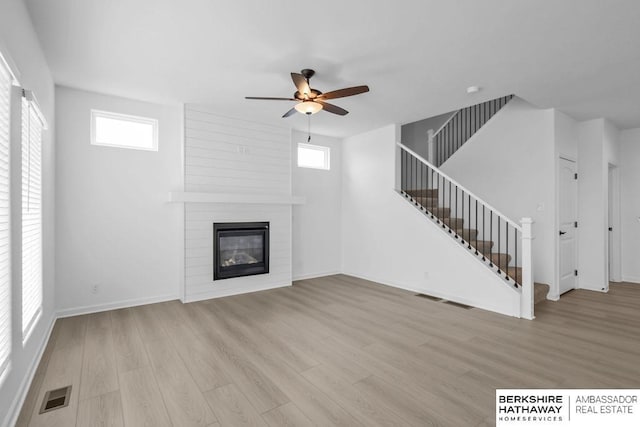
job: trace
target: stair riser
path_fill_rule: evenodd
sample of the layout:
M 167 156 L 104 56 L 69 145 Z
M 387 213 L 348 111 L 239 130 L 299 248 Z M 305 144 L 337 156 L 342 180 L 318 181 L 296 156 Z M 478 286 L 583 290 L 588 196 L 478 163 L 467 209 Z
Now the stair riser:
M 446 218 L 442 221 L 451 228 L 462 228 L 465 221 L 461 218 Z
M 421 189 L 419 190 L 405 190 L 406 193 L 413 197 L 422 197 L 437 198 L 438 196 L 438 190 L 436 189 Z
M 438 201 L 436 198 L 422 197 L 413 197 L 414 200 L 421 205 L 427 207 L 438 207 Z
M 481 241 L 475 242 L 477 241 L 473 240 L 469 243 L 473 246 L 481 253 L 485 255 L 486 255 L 490 254 L 494 245 L 493 242 L 487 241 Z
M 547 295 L 548 291 L 548 285 L 542 285 L 536 284 L 534 288 L 534 303 L 536 304 L 546 300 Z
M 512 257 L 510 255 L 506 254 L 497 254 L 493 253 L 489 257 L 494 264 L 504 269 L 508 266 L 510 262 Z
M 437 217 L 441 219 L 450 217 L 450 208 L 429 208 L 429 212 Z
M 477 237 L 478 233 L 477 230 L 461 229 L 456 229 L 456 233 L 460 236 L 465 240 L 470 241 L 474 241 Z

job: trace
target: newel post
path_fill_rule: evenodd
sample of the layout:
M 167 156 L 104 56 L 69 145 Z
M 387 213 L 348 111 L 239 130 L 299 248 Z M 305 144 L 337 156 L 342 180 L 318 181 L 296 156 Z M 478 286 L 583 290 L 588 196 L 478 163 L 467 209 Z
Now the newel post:
M 521 313 L 521 317 L 526 319 L 533 320 L 534 318 L 534 289 L 533 270 L 532 247 L 533 234 L 532 229 L 533 222 L 532 218 L 522 218 L 520 222 L 522 226 L 522 278 Z
M 402 168 L 402 151 L 401 147 L 397 144 L 395 144 L 395 179 L 394 188 L 398 191 L 402 190 L 402 182 L 401 178 Z
M 427 160 L 433 164 L 434 164 L 434 159 L 435 155 L 434 148 L 434 131 L 433 129 L 429 129 L 427 133 L 428 139 L 428 155 Z

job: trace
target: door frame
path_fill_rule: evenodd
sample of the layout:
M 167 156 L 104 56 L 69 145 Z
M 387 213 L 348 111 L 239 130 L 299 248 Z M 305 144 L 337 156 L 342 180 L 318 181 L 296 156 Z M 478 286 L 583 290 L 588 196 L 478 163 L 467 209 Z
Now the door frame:
M 560 174 L 561 160 L 565 160 L 575 163 L 576 174 L 578 170 L 578 162 L 575 156 L 562 154 L 558 154 L 556 158 L 555 172 L 556 176 L 555 189 L 555 203 L 556 201 L 554 234 L 555 246 L 555 257 L 554 261 L 555 265 L 554 271 L 555 275 L 555 283 L 550 286 L 548 298 L 555 301 L 560 300 L 560 238 L 559 234 L 560 226 Z M 577 267 L 579 257 L 578 253 L 579 249 L 579 227 L 575 234 L 576 247 L 575 254 L 575 264 Z M 576 289 L 580 288 L 580 276 L 576 277 Z M 576 213 L 579 219 L 580 204 L 576 203 Z M 578 201 L 578 190 L 576 190 L 576 201 Z
M 620 214 L 621 210 L 620 177 L 620 171 L 618 166 L 610 163 L 609 162 L 607 174 L 607 216 L 608 220 L 607 227 L 612 226 L 614 231 L 608 232 L 606 241 L 607 247 L 606 269 L 608 281 L 617 282 L 622 282 L 621 261 L 621 219 Z M 613 261 L 609 264 L 610 256 Z M 608 216 L 611 211 L 611 217 Z

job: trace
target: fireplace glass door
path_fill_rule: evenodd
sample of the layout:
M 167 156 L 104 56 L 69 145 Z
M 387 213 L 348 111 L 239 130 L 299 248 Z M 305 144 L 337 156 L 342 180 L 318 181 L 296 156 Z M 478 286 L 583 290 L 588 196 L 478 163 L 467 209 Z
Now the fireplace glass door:
M 214 223 L 214 280 L 269 273 L 269 222 L 257 222 L 255 223 Z

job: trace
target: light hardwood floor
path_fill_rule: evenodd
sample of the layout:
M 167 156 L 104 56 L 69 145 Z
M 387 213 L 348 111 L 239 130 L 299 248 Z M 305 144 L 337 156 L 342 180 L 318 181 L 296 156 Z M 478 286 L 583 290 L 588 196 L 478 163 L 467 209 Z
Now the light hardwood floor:
M 177 301 L 61 319 L 57 322 L 19 418 L 18 426 L 312 426 L 430 426 L 477 426 L 494 425 L 495 388 L 639 388 L 640 382 L 640 285 L 612 283 L 609 294 L 573 290 L 558 302 L 545 302 L 536 306 L 536 321 L 519 320 L 476 309 L 469 310 L 416 296 L 412 293 L 340 275 L 297 282 L 292 287 L 183 305 Z M 70 406 L 41 415 L 37 413 L 46 390 L 73 385 Z

